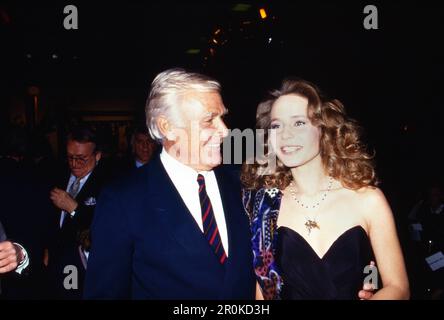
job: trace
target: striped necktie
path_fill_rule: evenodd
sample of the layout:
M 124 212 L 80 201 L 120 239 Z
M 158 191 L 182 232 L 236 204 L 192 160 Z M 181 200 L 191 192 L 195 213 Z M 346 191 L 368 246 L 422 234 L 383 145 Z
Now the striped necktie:
M 75 198 L 79 192 L 80 188 L 80 183 L 81 179 L 77 177 L 70 187 L 68 191 L 68 192 L 74 200 Z
M 204 234 L 206 238 L 216 255 L 220 263 L 223 264 L 226 262 L 227 258 L 221 239 L 218 228 L 215 218 L 211 202 L 206 191 L 205 182 L 203 175 L 199 174 L 197 180 L 199 187 L 199 195 L 201 207 L 203 226 Z

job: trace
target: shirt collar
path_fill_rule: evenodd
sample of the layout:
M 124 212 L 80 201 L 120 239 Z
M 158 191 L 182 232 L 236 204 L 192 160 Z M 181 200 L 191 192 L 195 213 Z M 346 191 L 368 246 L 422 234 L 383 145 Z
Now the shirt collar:
M 91 174 L 92 174 L 93 170 L 91 170 L 87 175 L 80 179 L 80 184 L 81 184 L 85 183 Z M 75 181 L 77 179 L 72 173 L 70 179 L 71 181 Z
M 137 168 L 138 168 L 144 165 L 144 163 L 136 159 L 135 160 L 135 164 Z
M 197 174 L 201 174 L 205 177 L 209 176 L 213 171 L 199 171 L 199 172 L 188 166 L 182 163 L 170 155 L 165 149 L 163 147 L 160 156 L 161 160 L 164 165 L 165 166 L 172 170 L 172 172 L 180 172 L 185 175 L 189 177 L 191 179 L 197 179 Z

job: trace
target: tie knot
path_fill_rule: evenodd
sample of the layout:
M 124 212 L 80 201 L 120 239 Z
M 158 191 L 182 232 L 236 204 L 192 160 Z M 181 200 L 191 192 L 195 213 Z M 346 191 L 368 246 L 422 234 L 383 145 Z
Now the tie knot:
M 198 174 L 197 181 L 199 185 L 200 186 L 205 185 L 205 179 L 203 175 L 202 174 Z

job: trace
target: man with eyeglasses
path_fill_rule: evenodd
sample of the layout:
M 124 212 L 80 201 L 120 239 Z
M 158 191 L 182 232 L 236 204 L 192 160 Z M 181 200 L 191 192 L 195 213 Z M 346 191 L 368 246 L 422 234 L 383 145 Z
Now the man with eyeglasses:
M 51 191 L 50 198 L 57 211 L 57 222 L 53 224 L 56 230 L 54 245 L 49 251 L 48 264 L 54 289 L 54 298 L 66 299 L 77 299 L 81 297 L 82 286 L 89 250 L 89 230 L 92 220 L 97 198 L 103 183 L 105 175 L 97 166 L 101 158 L 101 153 L 98 149 L 96 135 L 94 131 L 85 126 L 79 126 L 69 133 L 66 146 L 69 174 L 64 176 L 61 183 Z

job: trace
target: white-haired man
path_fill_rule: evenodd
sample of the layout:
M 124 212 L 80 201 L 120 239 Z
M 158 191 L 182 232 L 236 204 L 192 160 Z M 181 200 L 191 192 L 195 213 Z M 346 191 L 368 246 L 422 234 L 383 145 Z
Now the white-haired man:
M 151 136 L 162 145 L 162 152 L 147 165 L 136 170 L 133 174 L 104 191 L 98 203 L 92 228 L 92 246 L 86 279 L 85 298 L 101 299 L 253 299 L 255 287 L 248 221 L 241 202 L 239 178 L 223 166 L 218 166 L 221 162 L 220 146 L 228 131 L 222 118 L 226 111 L 220 93 L 220 83 L 206 76 L 179 69 L 170 69 L 159 74 L 153 81 L 146 107 L 146 120 Z

